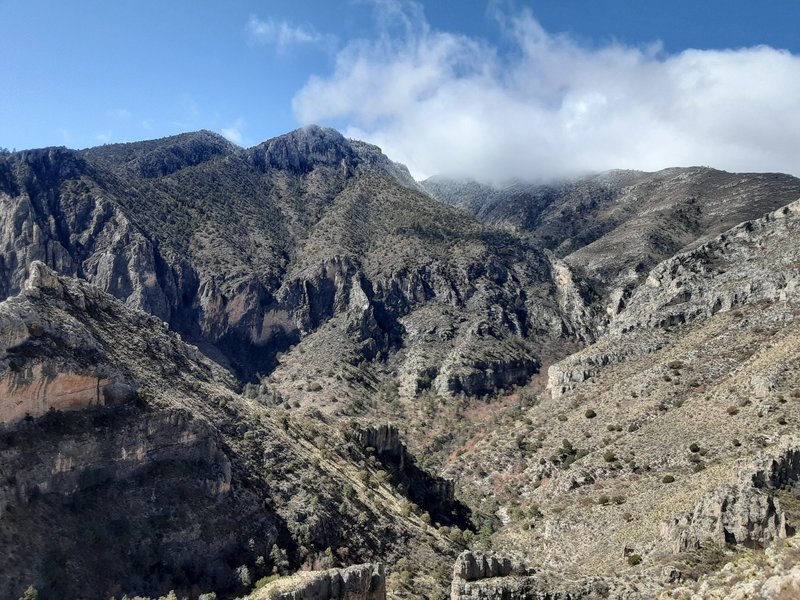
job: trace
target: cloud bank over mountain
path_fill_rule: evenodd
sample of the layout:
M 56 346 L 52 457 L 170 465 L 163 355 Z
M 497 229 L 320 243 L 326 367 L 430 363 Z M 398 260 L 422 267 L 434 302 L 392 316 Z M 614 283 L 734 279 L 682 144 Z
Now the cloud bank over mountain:
M 331 74 L 311 77 L 293 100 L 294 113 L 302 123 L 332 123 L 344 128 L 348 135 L 377 143 L 392 157 L 407 164 L 417 178 L 442 173 L 472 176 L 481 180 L 538 179 L 613 168 L 653 170 L 670 166 L 707 165 L 734 171 L 781 171 L 800 175 L 800 56 L 765 46 L 725 50 L 688 50 L 668 56 L 656 42 L 651 47 L 631 47 L 616 43 L 592 48 L 566 35 L 546 32 L 529 10 L 493 13 L 503 31 L 503 47 L 430 27 L 419 5 L 389 1 L 378 3 L 381 29 L 374 38 L 351 41 L 339 50 Z

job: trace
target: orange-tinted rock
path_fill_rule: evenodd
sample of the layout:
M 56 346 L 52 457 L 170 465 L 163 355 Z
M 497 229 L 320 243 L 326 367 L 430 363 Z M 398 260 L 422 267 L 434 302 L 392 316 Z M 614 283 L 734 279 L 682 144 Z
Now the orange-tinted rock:
M 28 374 L 8 373 L 0 379 L 0 422 L 5 423 L 16 421 L 28 415 L 35 417 L 45 414 L 51 409 L 60 410 L 75 410 L 105 404 L 102 389 L 109 384 L 109 380 L 87 375 L 68 373 L 44 374 L 41 365 L 35 365 Z

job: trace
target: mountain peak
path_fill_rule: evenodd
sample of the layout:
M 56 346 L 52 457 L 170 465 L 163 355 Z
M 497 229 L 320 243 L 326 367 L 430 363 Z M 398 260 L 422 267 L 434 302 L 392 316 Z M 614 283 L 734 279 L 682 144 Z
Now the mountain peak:
M 237 147 L 222 136 L 207 130 L 200 130 L 152 140 L 128 143 L 113 144 L 82 150 L 81 154 L 91 162 L 101 165 L 113 171 L 126 173 L 147 178 L 169 175 L 184 168 L 197 165 L 222 156 L 227 156 L 236 151 Z
M 314 125 L 310 125 L 266 141 L 250 149 L 249 152 L 253 161 L 260 169 L 273 168 L 292 171 L 301 174 L 309 172 L 317 165 L 335 166 L 339 165 L 354 166 L 358 157 L 349 143 L 337 130 Z

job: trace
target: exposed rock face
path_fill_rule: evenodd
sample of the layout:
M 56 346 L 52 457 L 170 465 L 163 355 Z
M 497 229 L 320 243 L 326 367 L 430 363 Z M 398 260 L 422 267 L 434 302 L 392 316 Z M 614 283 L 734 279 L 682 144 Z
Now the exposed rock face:
M 465 551 L 460 554 L 454 566 L 450 600 L 578 600 L 591 597 L 601 597 L 607 594 L 609 586 L 600 579 L 588 579 L 577 581 L 571 581 L 563 577 L 553 577 L 542 574 L 536 574 L 520 565 L 513 565 L 511 560 L 505 557 L 498 557 L 477 552 Z
M 644 285 L 640 286 L 628 301 L 627 306 L 610 324 L 611 332 L 622 332 L 635 328 L 669 327 L 696 320 L 706 319 L 717 312 L 760 301 L 780 301 L 795 295 L 800 283 L 800 272 L 796 267 L 797 250 L 775 240 L 795 238 L 800 230 L 800 201 L 790 204 L 759 219 L 743 223 L 692 250 L 680 254 L 661 263 L 650 272 Z
M 705 541 L 722 545 L 728 543 L 760 548 L 774 541 L 787 537 L 786 517 L 777 499 L 764 490 L 768 489 L 791 488 L 800 480 L 800 446 L 795 438 L 784 438 L 774 452 L 764 455 L 753 461 L 744 461 L 737 464 L 736 475 L 741 484 L 717 489 L 704 496 L 697 504 L 692 514 L 686 513 L 662 523 L 662 535 L 671 547 L 671 551 L 676 553 L 701 547 Z
M 469 509 L 455 499 L 453 482 L 433 475 L 419 468 L 401 440 L 397 427 L 389 424 L 363 429 L 359 435 L 362 448 L 373 448 L 377 456 L 388 469 L 396 483 L 403 485 L 410 500 L 427 511 L 436 522 L 444 524 L 452 524 L 462 527 L 469 527 Z
M 635 345 L 628 344 L 626 340 L 621 340 L 611 336 L 606 336 L 600 339 L 597 343 L 576 352 L 549 367 L 547 386 L 554 398 L 560 396 L 569 390 L 573 389 L 582 382 L 592 378 L 605 367 L 624 361 L 632 356 L 650 353 L 660 348 L 663 342 L 659 335 L 646 330 L 638 332 Z
M 64 373 L 44 374 L 42 365 L 36 365 L 28 373 L 8 373 L 0 379 L 0 397 L 8 399 L 0 405 L 0 423 L 8 423 L 27 417 L 35 417 L 43 415 L 51 409 L 60 410 L 72 410 L 105 404 L 106 395 L 103 390 L 111 383 L 107 379 L 72 373 Z
M 230 589 L 233 573 L 228 561 L 247 553 L 246 538 L 258 540 L 258 553 L 266 553 L 278 536 L 274 516 L 264 512 L 257 498 L 247 492 L 231 495 L 232 467 L 216 435 L 208 426 L 183 412 L 166 412 L 148 415 L 131 408 L 118 408 L 110 413 L 52 413 L 33 423 L 26 423 L 0 432 L 0 472 L 6 474 L 0 487 L 0 540 L 6 550 L 0 560 L 0 594 L 15 598 L 30 582 L 51 596 L 56 588 L 61 597 L 106 598 L 116 585 L 129 590 L 166 590 L 174 586 L 173 577 L 191 565 L 203 566 L 196 582 L 208 589 Z M 149 566 L 159 564 L 158 572 L 150 571 Z M 24 539 L 24 553 L 19 546 L 19 537 Z
M 383 564 L 363 564 L 339 569 L 331 569 L 319 572 L 301 572 L 285 581 L 279 580 L 266 586 L 251 596 L 250 600 L 355 600 L 385 600 L 386 594 Z
M 760 548 L 775 540 L 786 538 L 786 519 L 777 500 L 755 489 L 746 487 L 727 487 L 715 491 L 703 497 L 692 513 L 683 514 L 662 524 L 662 535 L 668 542 L 675 553 L 698 548 L 709 542 L 721 545 L 728 543 Z
M 800 441 L 795 438 L 789 437 L 781 440 L 775 451 L 764 455 L 754 462 L 744 462 L 739 465 L 739 478 L 759 489 L 765 488 L 770 489 L 791 488 L 800 482 Z
M 482 579 L 497 577 L 501 577 L 509 575 L 514 571 L 511 559 L 477 552 L 466 551 L 461 553 L 457 559 L 453 569 L 453 576 L 454 580 L 459 579 L 465 581 L 474 581 Z

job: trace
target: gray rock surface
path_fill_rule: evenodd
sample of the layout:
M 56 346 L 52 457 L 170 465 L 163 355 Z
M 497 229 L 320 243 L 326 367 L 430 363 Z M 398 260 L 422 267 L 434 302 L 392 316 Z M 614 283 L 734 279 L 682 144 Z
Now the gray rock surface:
M 450 600 L 576 600 L 607 595 L 610 586 L 602 580 L 589 578 L 574 580 L 559 574 L 536 573 L 520 564 L 513 564 L 510 558 L 480 552 L 466 551 L 460 554 L 454 566 Z
M 317 572 L 305 572 L 297 574 L 286 581 L 279 580 L 264 587 L 249 597 L 250 600 L 385 600 L 386 596 L 385 579 L 383 565 L 369 563 L 343 568 L 333 569 Z
M 778 499 L 768 491 L 783 488 L 793 489 L 800 481 L 800 445 L 796 438 L 785 437 L 773 451 L 763 454 L 754 460 L 744 460 L 737 463 L 735 475 L 739 482 L 735 485 L 716 489 L 703 496 L 695 507 L 693 512 L 681 514 L 662 523 L 661 533 L 673 553 L 677 553 L 700 548 L 704 543 L 711 542 L 719 545 L 736 544 L 754 548 L 762 548 L 773 542 L 787 537 L 787 518 Z

